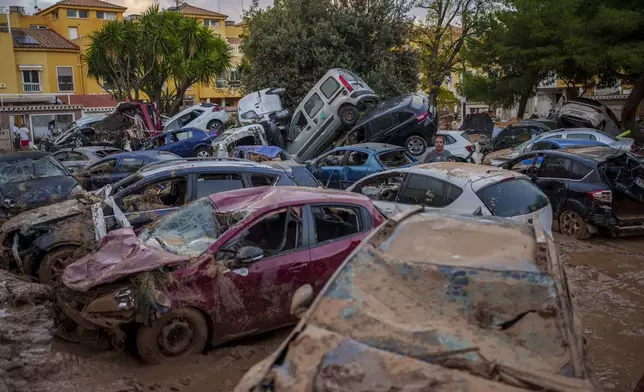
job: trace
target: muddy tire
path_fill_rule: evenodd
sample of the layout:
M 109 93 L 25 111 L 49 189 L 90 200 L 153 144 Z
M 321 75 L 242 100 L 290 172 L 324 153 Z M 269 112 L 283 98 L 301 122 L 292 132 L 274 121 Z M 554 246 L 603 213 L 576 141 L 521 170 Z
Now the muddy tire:
M 339 110 L 338 114 L 343 124 L 348 126 L 352 126 L 357 123 L 360 116 L 360 111 L 356 107 L 352 106 L 345 106 Z
M 78 246 L 62 246 L 49 251 L 44 257 L 39 267 L 38 272 L 39 280 L 41 284 L 45 284 L 54 287 L 61 283 L 62 275 L 65 268 L 75 261 L 84 256 L 87 252 L 82 251 Z
M 170 311 L 162 317 L 154 321 L 151 326 L 145 325 L 140 327 L 136 337 L 137 350 L 143 361 L 150 364 L 158 364 L 169 360 L 181 358 L 190 355 L 203 353 L 207 343 L 208 331 L 206 320 L 202 314 L 195 309 L 185 308 Z
M 568 210 L 564 210 L 559 217 L 559 231 L 563 234 L 567 235 L 580 240 L 584 240 L 590 238 L 591 234 L 584 219 L 578 213 Z

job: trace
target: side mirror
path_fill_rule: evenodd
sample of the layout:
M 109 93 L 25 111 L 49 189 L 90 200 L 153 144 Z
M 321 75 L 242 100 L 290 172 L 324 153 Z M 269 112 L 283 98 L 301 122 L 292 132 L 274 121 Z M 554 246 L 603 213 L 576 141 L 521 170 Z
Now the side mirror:
M 250 246 L 246 247 L 242 247 L 237 253 L 235 257 L 235 262 L 242 264 L 251 264 L 258 261 L 262 259 L 264 255 L 264 251 L 260 248 Z
M 314 299 L 312 286 L 309 283 L 297 289 L 293 296 L 291 303 L 290 311 L 292 315 L 298 318 L 302 317 L 309 307 Z

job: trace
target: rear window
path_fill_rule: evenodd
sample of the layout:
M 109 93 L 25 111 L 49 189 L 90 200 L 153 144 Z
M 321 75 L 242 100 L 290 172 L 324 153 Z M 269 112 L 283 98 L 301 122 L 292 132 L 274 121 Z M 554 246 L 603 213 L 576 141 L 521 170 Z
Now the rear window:
M 293 178 L 292 179 L 298 186 L 313 187 L 317 187 L 321 185 L 315 177 L 304 167 L 293 167 L 291 174 Z
M 320 89 L 324 96 L 328 99 L 330 99 L 336 92 L 340 87 L 340 85 L 333 77 L 329 77 L 321 86 Z
M 423 97 L 418 96 L 414 95 L 411 100 L 410 107 L 415 110 L 419 110 L 423 108 L 425 100 Z
M 505 180 L 480 189 L 476 194 L 491 212 L 493 215 L 501 217 L 510 217 L 530 214 L 547 206 L 549 203 L 547 196 L 530 181 L 522 178 L 522 179 Z
M 377 158 L 380 163 L 386 168 L 394 168 L 412 164 L 415 160 L 412 159 L 405 150 L 396 150 L 394 151 L 386 152 L 378 155 Z

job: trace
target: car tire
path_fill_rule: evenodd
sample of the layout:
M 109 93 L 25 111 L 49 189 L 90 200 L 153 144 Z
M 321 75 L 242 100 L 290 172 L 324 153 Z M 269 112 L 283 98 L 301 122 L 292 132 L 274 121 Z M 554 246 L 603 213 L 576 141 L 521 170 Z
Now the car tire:
M 207 159 L 213 156 L 213 155 L 210 148 L 203 146 L 199 147 L 195 150 L 196 157 L 200 159 Z
M 427 149 L 427 144 L 426 140 L 422 137 L 418 135 L 410 135 L 405 141 L 404 146 L 409 153 L 415 157 L 423 155 Z
M 50 251 L 44 256 L 38 270 L 38 275 L 40 283 L 54 287 L 60 284 L 64 270 L 68 266 L 75 261 L 89 253 L 77 246 L 61 246 Z
M 198 310 L 190 308 L 179 308 L 171 310 L 159 319 L 155 320 L 149 325 L 142 325 L 137 332 L 136 343 L 138 353 L 143 361 L 150 364 L 158 364 L 171 360 L 202 353 L 206 346 L 208 338 L 208 329 L 206 319 Z
M 348 126 L 352 126 L 357 123 L 360 116 L 360 112 L 356 107 L 352 106 L 344 106 L 339 110 L 338 114 L 342 123 Z
M 225 127 L 223 123 L 219 120 L 210 120 L 207 125 L 207 129 L 208 131 L 212 131 L 216 130 L 220 133 L 224 131 L 225 129 Z
M 570 236 L 579 240 L 584 240 L 590 238 L 591 234 L 585 221 L 581 215 L 573 211 L 567 210 L 563 210 L 559 216 L 559 232 L 568 236 Z

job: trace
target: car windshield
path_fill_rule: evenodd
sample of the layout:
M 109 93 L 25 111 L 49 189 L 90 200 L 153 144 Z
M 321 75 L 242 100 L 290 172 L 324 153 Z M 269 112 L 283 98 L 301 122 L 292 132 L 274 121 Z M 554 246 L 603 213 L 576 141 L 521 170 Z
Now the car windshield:
M 39 178 L 43 178 L 69 175 L 53 156 L 42 156 L 40 157 L 18 157 L 11 159 L 0 161 L 0 184 L 4 185 L 8 183 L 23 182 Z
M 536 186 L 529 180 L 523 178 L 517 179 L 505 180 L 485 187 L 476 192 L 477 195 L 495 216 L 504 217 L 512 217 L 530 214 L 547 206 L 549 203 L 547 196 Z
M 161 246 L 164 250 L 178 255 L 197 256 L 201 254 L 225 232 L 250 214 L 249 210 L 240 210 L 232 212 L 217 212 L 209 198 L 202 198 L 161 219 L 155 224 L 148 228 L 138 238 L 147 244 L 157 247 Z

